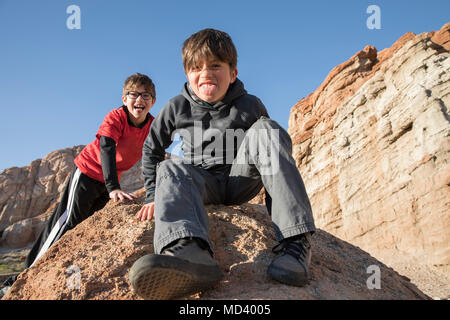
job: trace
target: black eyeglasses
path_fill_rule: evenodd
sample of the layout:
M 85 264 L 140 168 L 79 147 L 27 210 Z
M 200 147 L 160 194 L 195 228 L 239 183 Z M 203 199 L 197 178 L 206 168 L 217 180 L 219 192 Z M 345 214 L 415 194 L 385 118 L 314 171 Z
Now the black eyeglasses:
M 130 98 L 136 100 L 141 95 L 144 100 L 148 100 L 152 98 L 153 98 L 151 94 L 146 92 L 141 92 L 143 93 L 138 92 L 130 91 L 126 93 Z

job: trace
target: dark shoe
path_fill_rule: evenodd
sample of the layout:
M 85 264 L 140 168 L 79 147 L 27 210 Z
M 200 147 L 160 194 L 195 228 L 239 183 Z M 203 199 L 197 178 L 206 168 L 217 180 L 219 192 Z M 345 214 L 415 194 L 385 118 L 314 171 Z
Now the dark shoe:
M 301 235 L 283 240 L 280 244 L 273 248 L 273 252 L 278 254 L 273 260 L 268 269 L 268 274 L 274 279 L 285 284 L 297 286 L 303 286 L 307 284 L 308 280 L 308 271 L 311 259 L 311 249 L 310 240 L 311 234 L 306 233 Z
M 145 299 L 176 299 L 188 296 L 206 289 L 217 283 L 224 276 L 218 264 L 212 257 L 203 241 L 197 238 L 184 238 L 163 250 L 161 254 L 152 254 L 146 255 L 140 258 L 135 262 L 130 270 L 129 278 L 132 286 L 137 294 Z
M 0 299 L 2 299 L 5 294 L 11 289 L 11 286 L 6 286 L 1 289 L 0 290 Z
M 2 285 L 2 286 L 7 286 L 11 287 L 13 284 L 17 279 L 18 275 L 13 275 L 15 276 L 11 276 L 4 281 Z
M 13 275 L 15 276 L 11 276 L 2 283 L 0 291 L 0 300 L 11 288 L 11 287 L 16 280 L 18 276 L 19 275 Z

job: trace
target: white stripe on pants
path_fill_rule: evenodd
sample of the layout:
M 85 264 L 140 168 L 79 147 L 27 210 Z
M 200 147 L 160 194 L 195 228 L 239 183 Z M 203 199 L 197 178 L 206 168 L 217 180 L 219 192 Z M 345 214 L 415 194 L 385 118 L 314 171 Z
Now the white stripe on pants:
M 30 267 L 45 253 L 52 244 L 60 238 L 63 233 L 66 226 L 71 216 L 74 200 L 74 193 L 78 183 L 81 172 L 77 167 L 77 169 L 73 176 L 70 187 L 68 201 L 66 209 L 53 227 L 49 235 L 32 264 Z

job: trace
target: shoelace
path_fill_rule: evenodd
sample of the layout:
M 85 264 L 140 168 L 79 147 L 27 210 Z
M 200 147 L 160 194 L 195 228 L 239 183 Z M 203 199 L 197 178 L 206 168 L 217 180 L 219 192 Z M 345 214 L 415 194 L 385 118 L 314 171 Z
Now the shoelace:
M 277 253 L 281 252 L 285 254 L 288 254 L 294 257 L 301 262 L 305 260 L 307 256 L 308 251 L 310 247 L 310 245 L 306 237 L 301 237 L 299 240 L 283 241 L 272 249 L 272 253 Z

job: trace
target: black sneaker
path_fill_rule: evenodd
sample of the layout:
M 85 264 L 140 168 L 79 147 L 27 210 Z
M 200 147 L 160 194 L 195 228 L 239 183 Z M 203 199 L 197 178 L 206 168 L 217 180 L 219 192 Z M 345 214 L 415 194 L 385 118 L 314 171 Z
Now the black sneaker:
M 0 299 L 2 299 L 5 294 L 11 289 L 11 286 L 6 286 L 1 289 L 0 290 Z
M 10 277 L 4 281 L 0 287 L 0 299 L 10 290 L 13 284 L 16 280 L 18 276 L 19 275 L 10 276 Z
M 7 287 L 8 285 L 10 288 L 17 279 L 18 275 L 13 275 L 15 276 L 11 276 L 4 281 L 2 285 L 3 286 Z
M 310 233 L 306 233 L 301 235 L 285 239 L 278 245 L 273 248 L 272 251 L 278 254 L 273 260 L 268 269 L 268 274 L 274 279 L 285 284 L 297 286 L 303 286 L 307 284 L 309 275 L 308 271 L 311 259 Z
M 129 278 L 132 286 L 137 294 L 145 299 L 177 299 L 191 295 L 209 288 L 218 282 L 224 276 L 216 260 L 213 259 L 209 251 L 208 245 L 198 238 L 183 238 L 163 250 L 161 254 L 152 254 L 146 255 L 140 258 L 135 262 L 130 270 Z

